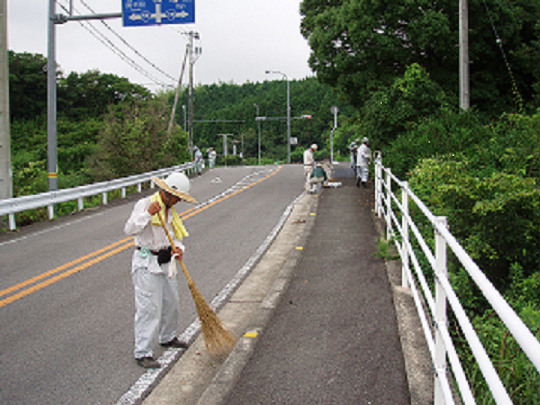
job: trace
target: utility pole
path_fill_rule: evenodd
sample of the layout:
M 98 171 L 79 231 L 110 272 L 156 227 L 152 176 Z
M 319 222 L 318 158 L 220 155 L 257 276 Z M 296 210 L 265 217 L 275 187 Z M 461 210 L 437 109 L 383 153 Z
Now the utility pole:
M 9 65 L 7 43 L 7 0 L 0 0 L 0 46 L 1 50 L 0 57 L 0 199 L 13 198 L 11 161 L 10 140 L 10 125 L 9 102 Z
M 47 129 L 48 151 L 48 161 L 47 165 L 48 169 L 49 191 L 53 191 L 58 189 L 57 139 L 57 112 L 56 65 L 56 24 L 63 24 L 70 21 L 117 18 L 122 17 L 122 13 L 97 14 L 81 16 L 72 16 L 73 9 L 71 0 L 70 2 L 69 16 L 56 14 L 56 4 L 57 0 L 49 0 L 48 19 L 48 40 L 47 63 Z
M 469 109 L 470 105 L 470 80 L 469 49 L 468 32 L 469 28 L 468 23 L 468 0 L 459 0 L 459 29 L 460 33 L 459 36 L 460 58 L 460 107 L 465 111 Z
M 49 191 L 53 191 L 58 189 L 58 176 L 57 153 L 57 124 L 56 85 L 56 54 L 55 50 L 56 36 L 56 22 L 57 18 L 56 11 L 56 0 L 49 0 L 48 25 L 48 43 L 47 66 L 47 120 L 48 158 L 47 162 Z
M 193 157 L 193 125 L 194 121 L 193 116 L 193 66 L 196 60 L 194 58 L 194 54 L 200 54 L 200 48 L 194 49 L 193 44 L 193 39 L 199 39 L 199 34 L 195 32 L 191 31 L 188 35 L 189 35 L 189 77 L 188 100 L 188 145 L 190 156 Z
M 331 112 L 334 116 L 334 125 L 332 130 L 331 131 L 330 141 L 331 155 L 330 160 L 332 164 L 334 162 L 333 155 L 333 137 L 334 133 L 337 128 L 337 115 L 339 111 L 339 108 L 335 105 L 331 107 Z
M 258 164 L 260 167 L 261 163 L 261 130 L 259 116 L 259 105 L 255 103 L 254 102 L 254 106 L 256 107 L 256 115 L 258 127 Z
M 182 65 L 181 72 L 179 77 L 173 106 L 170 119 L 168 129 L 168 133 L 170 137 L 171 134 L 176 112 L 181 85 L 184 72 L 186 60 L 188 55 L 188 48 L 186 45 L 186 51 Z

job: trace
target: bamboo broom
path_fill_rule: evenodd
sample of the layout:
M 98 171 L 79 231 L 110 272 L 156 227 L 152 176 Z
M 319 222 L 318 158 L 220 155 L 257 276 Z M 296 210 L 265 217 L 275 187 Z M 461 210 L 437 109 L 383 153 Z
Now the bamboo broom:
M 227 354 L 234 347 L 236 340 L 232 334 L 226 329 L 217 315 L 206 302 L 195 284 L 192 280 L 183 261 L 179 259 L 182 269 L 187 280 L 188 286 L 193 298 L 200 321 L 206 348 L 209 353 L 214 356 L 221 356 Z M 166 225 L 161 212 L 157 212 L 159 218 L 173 249 L 175 248 L 173 240 Z

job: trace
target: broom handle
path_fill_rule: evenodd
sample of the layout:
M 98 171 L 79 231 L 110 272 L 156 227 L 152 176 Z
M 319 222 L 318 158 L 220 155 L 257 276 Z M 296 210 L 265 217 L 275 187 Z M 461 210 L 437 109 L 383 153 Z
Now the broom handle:
M 168 238 L 170 243 L 173 250 L 175 249 L 175 245 L 167 227 L 164 220 L 160 210 L 157 214 L 160 220 L 162 226 Z M 186 267 L 182 260 L 179 259 L 181 266 L 188 283 L 192 283 L 192 281 L 190 277 Z

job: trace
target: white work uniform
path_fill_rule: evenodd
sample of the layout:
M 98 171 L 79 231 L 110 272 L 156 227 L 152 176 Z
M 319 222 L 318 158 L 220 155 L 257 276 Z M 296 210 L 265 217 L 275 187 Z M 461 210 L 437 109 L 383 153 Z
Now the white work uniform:
M 357 175 L 361 180 L 363 182 L 367 182 L 369 173 L 368 167 L 371 157 L 371 152 L 369 147 L 364 143 L 359 147 L 357 154 L 357 169 L 358 167 Z
M 209 163 L 210 169 L 214 168 L 215 166 L 216 157 L 217 153 L 213 150 L 209 152 Z
M 196 169 L 198 174 L 201 174 L 202 170 L 203 158 L 201 151 L 198 149 L 196 149 L 194 153 L 194 159 L 196 167 Z
M 135 291 L 135 304 L 136 308 L 135 321 L 135 347 L 134 354 L 136 358 L 153 357 L 153 348 L 159 343 L 166 343 L 176 337 L 179 314 L 179 295 L 177 278 L 168 279 L 168 263 L 158 265 L 157 256 L 148 251 L 145 257 L 144 250 L 136 249 L 132 256 L 132 279 Z M 146 197 L 137 202 L 124 228 L 126 234 L 135 236 L 135 246 L 148 248 L 152 252 L 170 246 L 169 241 L 161 225 L 154 225 L 150 222 L 152 217 L 147 210 L 151 203 L 150 197 Z M 172 214 L 170 210 L 166 221 L 170 234 L 174 235 L 171 224 Z M 184 251 L 184 246 L 180 241 L 173 238 L 175 245 Z
M 314 166 L 315 160 L 311 148 L 308 148 L 308 149 L 304 151 L 303 158 L 304 167 L 305 183 L 305 190 L 308 194 L 311 190 L 310 176 Z

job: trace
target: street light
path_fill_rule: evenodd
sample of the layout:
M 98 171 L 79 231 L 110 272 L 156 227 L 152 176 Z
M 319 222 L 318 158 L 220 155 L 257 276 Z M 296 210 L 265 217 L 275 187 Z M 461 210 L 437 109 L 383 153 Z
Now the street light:
M 281 74 L 286 79 L 287 83 L 287 152 L 288 154 L 287 159 L 288 163 L 291 163 L 291 151 L 290 142 L 291 134 L 290 121 L 291 123 L 290 114 L 290 95 L 289 80 L 286 74 L 283 73 L 279 71 L 267 71 L 264 73 L 269 74 Z
M 257 119 L 258 129 L 258 164 L 260 167 L 261 163 L 261 138 L 260 121 L 261 120 Z M 256 113 L 258 119 L 259 116 L 259 105 L 255 103 L 253 104 L 256 108 Z

